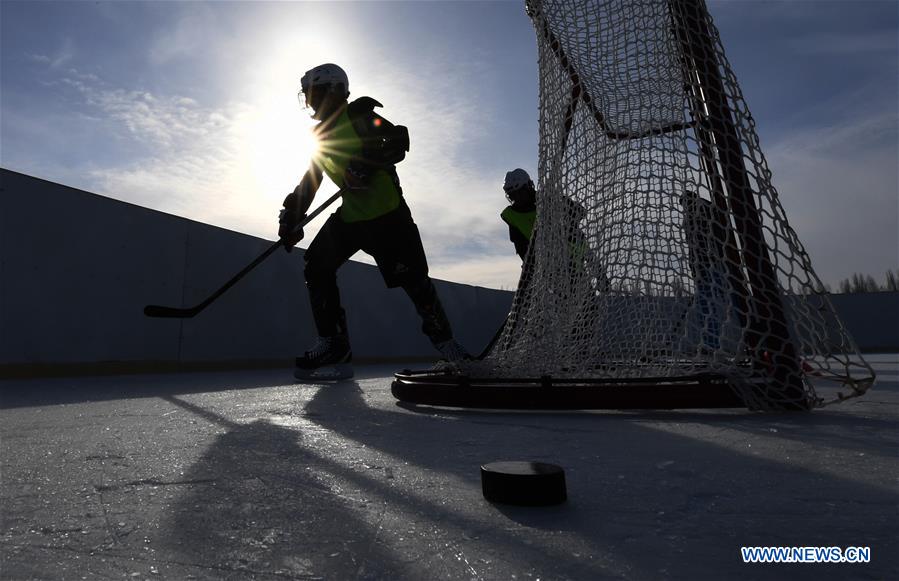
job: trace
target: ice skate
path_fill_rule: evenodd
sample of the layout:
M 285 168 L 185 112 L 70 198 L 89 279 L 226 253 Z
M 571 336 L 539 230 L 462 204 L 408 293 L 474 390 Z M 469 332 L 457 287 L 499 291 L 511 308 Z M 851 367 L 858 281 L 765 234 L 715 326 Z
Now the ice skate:
M 296 367 L 293 376 L 300 381 L 338 381 L 352 378 L 354 374 L 352 366 L 352 353 L 346 336 L 340 335 L 331 337 L 319 337 L 317 344 L 309 350 L 305 352 L 304 356 L 296 358 Z
M 467 352 L 463 346 L 454 339 L 451 339 L 446 341 L 434 344 L 435 348 L 440 352 L 442 356 L 431 369 L 437 371 L 456 372 L 459 368 L 459 364 L 463 361 L 472 359 L 471 355 Z

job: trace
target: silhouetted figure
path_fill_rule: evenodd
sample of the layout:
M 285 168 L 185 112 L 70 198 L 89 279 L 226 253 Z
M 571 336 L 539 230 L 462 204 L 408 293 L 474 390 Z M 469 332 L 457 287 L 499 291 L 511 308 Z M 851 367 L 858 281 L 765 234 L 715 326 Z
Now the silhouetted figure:
M 373 111 L 381 104 L 367 96 L 348 103 L 348 77 L 341 68 L 333 64 L 324 64 L 307 71 L 301 81 L 303 98 L 313 117 L 320 122 L 315 129 L 319 142 L 319 150 L 299 184 L 285 200 L 279 233 L 289 249 L 302 239 L 302 232 L 290 234 L 305 216 L 325 174 L 344 191 L 341 207 L 330 216 L 305 253 L 305 277 L 319 338 L 317 344 L 297 359 L 296 377 L 303 380 L 320 368 L 334 366 L 339 377 L 351 376 L 351 351 L 345 314 L 340 301 L 336 272 L 356 251 L 363 250 L 375 259 L 387 287 L 402 287 L 411 299 L 422 321 L 422 330 L 446 360 L 455 362 L 468 354 L 453 338 L 453 332 L 428 272 L 428 267 L 419 232 L 403 196 L 395 166 L 408 152 L 408 134 L 404 127 L 394 125 Z
M 503 187 L 507 200 L 511 203 L 501 213 L 501 217 L 508 226 L 510 240 L 513 244 L 516 252 L 524 263 L 525 258 L 533 233 L 536 216 L 536 191 L 532 180 L 525 170 L 519 168 L 506 173 Z

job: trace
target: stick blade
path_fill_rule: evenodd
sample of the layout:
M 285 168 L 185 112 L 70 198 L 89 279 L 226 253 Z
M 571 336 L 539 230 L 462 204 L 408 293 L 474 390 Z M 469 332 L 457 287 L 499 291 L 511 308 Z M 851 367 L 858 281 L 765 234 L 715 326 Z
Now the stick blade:
M 144 309 L 144 315 L 153 318 L 191 318 L 199 312 L 194 309 L 186 309 L 162 306 L 158 305 L 147 305 Z

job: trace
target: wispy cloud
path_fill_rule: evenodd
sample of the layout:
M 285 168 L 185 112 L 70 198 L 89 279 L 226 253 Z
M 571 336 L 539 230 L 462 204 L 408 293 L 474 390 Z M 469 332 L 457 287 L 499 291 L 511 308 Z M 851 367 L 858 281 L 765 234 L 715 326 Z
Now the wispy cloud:
M 118 123 L 136 139 L 143 141 L 160 149 L 171 148 L 190 141 L 201 141 L 207 138 L 212 132 L 220 130 L 229 123 L 229 119 L 217 110 L 205 110 L 190 98 L 182 97 L 154 96 L 151 92 L 119 89 L 107 90 L 96 90 L 81 81 L 74 81 L 67 78 L 62 81 L 77 87 L 83 94 L 87 105 L 94 107 L 111 120 Z
M 215 209 L 234 196 L 233 170 L 238 154 L 238 136 L 233 136 L 233 129 L 247 109 L 240 104 L 222 109 L 205 107 L 190 98 L 174 95 L 156 95 L 148 91 L 108 87 L 105 82 L 93 75 L 85 75 L 76 73 L 62 77 L 60 82 L 76 91 L 87 114 L 103 120 L 110 139 L 139 142 L 149 154 L 139 158 L 91 169 L 88 177 L 100 193 L 166 211 L 185 214 L 198 219 L 209 219 L 216 214 Z M 214 196 L 220 201 L 213 206 L 206 201 Z
M 195 57 L 197 52 L 206 50 L 209 44 L 208 40 L 213 36 L 212 31 L 217 28 L 218 22 L 215 11 L 204 3 L 188 3 L 179 7 L 179 16 L 172 26 L 164 31 L 155 38 L 148 52 L 149 61 L 154 66 L 161 66 L 174 59 L 185 57 L 191 58 Z
M 857 272 L 879 274 L 885 265 L 899 265 L 899 176 L 896 171 L 897 147 L 897 118 L 889 112 L 874 112 L 823 127 L 798 128 L 788 137 L 765 149 L 786 214 L 810 255 L 820 278 L 832 284 Z
M 51 54 L 31 54 L 27 56 L 35 62 L 44 64 L 54 69 L 58 69 L 73 59 L 75 55 L 74 43 L 71 38 L 64 39 L 61 47 Z

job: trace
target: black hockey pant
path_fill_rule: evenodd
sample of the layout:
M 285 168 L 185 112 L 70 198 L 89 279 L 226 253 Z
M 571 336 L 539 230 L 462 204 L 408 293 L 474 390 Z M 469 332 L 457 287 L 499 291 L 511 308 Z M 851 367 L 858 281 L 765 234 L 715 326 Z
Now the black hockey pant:
M 369 221 L 346 223 L 341 220 L 337 212 L 331 215 L 305 253 L 305 278 L 318 335 L 325 337 L 348 333 L 344 309 L 341 305 L 336 275 L 338 269 L 357 251 L 362 250 L 374 258 L 388 288 L 402 287 L 412 301 L 422 321 L 422 330 L 434 344 L 453 338 L 451 327 L 433 283 L 428 275 L 428 267 L 418 230 L 404 201 L 400 207 L 386 215 Z

